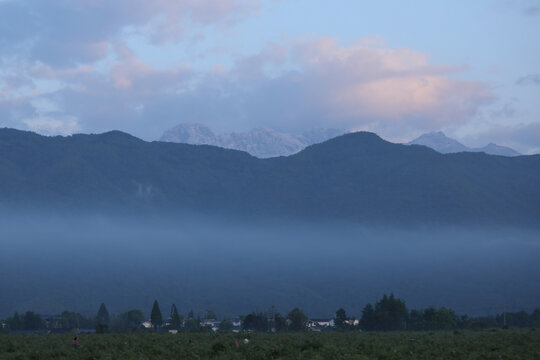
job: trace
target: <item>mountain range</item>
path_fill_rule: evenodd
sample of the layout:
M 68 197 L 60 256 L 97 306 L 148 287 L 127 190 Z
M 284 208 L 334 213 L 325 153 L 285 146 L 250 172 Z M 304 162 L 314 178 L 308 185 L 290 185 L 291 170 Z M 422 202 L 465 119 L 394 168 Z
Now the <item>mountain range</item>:
M 470 148 L 453 139 L 448 137 L 443 132 L 439 131 L 424 134 L 408 143 L 410 146 L 411 144 L 418 145 L 424 145 L 444 154 L 448 153 L 469 152 L 483 152 L 487 154 L 505 156 L 519 156 L 521 154 L 511 148 L 492 143 L 480 148 Z
M 54 207 L 73 209 L 149 209 L 153 211 L 196 211 L 220 214 L 247 214 L 264 217 L 273 216 L 319 219 L 330 219 L 385 223 L 449 223 L 539 225 L 540 219 L 540 155 L 505 157 L 476 153 L 441 154 L 424 146 L 393 144 L 369 132 L 350 133 L 311 146 L 291 156 L 266 159 L 259 159 L 244 152 L 205 145 L 195 145 L 144 141 L 119 131 L 93 135 L 82 134 L 50 137 L 12 129 L 0 129 L 0 205 L 9 208 L 17 206 Z
M 239 150 L 247 152 L 254 156 L 261 158 L 266 158 L 291 155 L 298 152 L 308 146 L 313 144 L 322 142 L 331 138 L 344 134 L 345 130 L 333 129 L 312 129 L 300 135 L 296 135 L 277 131 L 269 128 L 257 128 L 247 132 L 236 132 L 221 134 L 216 134 L 209 128 L 201 124 L 195 123 L 184 123 L 164 132 L 161 141 L 199 145 L 213 145 L 225 148 Z
M 159 141 L 191 144 L 196 145 L 212 145 L 224 148 L 244 151 L 260 158 L 267 158 L 295 154 L 310 145 L 317 144 L 348 132 L 340 129 L 328 129 L 318 128 L 307 131 L 299 135 L 288 133 L 280 132 L 270 128 L 257 128 L 247 132 L 236 132 L 220 134 L 214 133 L 210 128 L 198 123 L 182 123 L 164 132 Z M 424 134 L 406 144 L 424 145 L 444 154 L 448 153 L 469 152 L 483 152 L 487 154 L 505 156 L 517 156 L 521 154 L 510 148 L 492 143 L 480 148 L 470 148 L 453 139 L 446 136 L 442 131 Z

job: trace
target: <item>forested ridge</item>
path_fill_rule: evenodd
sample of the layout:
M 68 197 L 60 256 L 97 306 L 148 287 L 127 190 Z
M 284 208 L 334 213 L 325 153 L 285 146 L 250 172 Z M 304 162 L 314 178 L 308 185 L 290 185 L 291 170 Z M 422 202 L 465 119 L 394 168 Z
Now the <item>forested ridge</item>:
M 389 143 L 372 133 L 362 132 L 347 134 L 309 147 L 297 154 L 286 157 L 259 159 L 243 152 L 202 145 L 193 145 L 143 141 L 125 133 L 117 131 L 102 134 L 47 137 L 11 129 L 0 129 L 0 204 L 7 206 L 46 208 L 145 211 L 198 211 L 216 214 L 233 213 L 255 216 L 279 216 L 305 218 L 347 219 L 351 221 L 406 224 L 412 223 L 499 224 L 537 227 L 540 222 L 540 155 L 520 156 L 512 158 L 475 153 L 441 154 L 423 146 L 411 146 Z

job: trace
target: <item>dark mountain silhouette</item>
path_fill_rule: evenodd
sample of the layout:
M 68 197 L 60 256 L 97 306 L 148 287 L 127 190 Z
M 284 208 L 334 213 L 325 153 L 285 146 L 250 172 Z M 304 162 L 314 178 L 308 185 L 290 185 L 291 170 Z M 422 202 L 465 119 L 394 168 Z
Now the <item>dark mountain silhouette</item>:
M 83 209 L 113 209 L 221 212 L 266 216 L 270 215 L 291 217 L 341 219 L 362 222 L 395 223 L 452 223 L 534 225 L 540 224 L 540 155 L 505 157 L 474 153 L 441 154 L 423 146 L 392 144 L 374 134 L 365 132 L 350 133 L 309 147 L 295 155 L 260 160 L 244 152 L 203 145 L 193 145 L 159 142 L 146 142 L 118 130 L 98 135 L 81 135 L 49 137 L 11 129 L 0 129 L 0 202 L 7 206 L 24 205 Z

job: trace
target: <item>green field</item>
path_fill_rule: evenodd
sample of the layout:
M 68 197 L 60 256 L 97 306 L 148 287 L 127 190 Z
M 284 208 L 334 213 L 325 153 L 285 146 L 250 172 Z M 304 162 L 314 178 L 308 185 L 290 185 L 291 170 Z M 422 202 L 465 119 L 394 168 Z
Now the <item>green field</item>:
M 401 332 L 375 333 L 348 332 L 316 333 L 281 333 L 277 334 L 259 333 L 240 334 L 228 333 L 219 334 L 207 333 L 184 333 L 175 335 L 163 333 L 103 334 L 79 334 L 79 346 L 72 345 L 73 335 L 53 335 L 49 334 L 33 335 L 0 335 L 0 359 L 133 359 L 341 359 L 506 359 L 540 359 L 540 331 L 527 329 L 519 330 L 515 329 L 509 330 L 494 329 L 481 331 Z M 248 337 L 249 343 L 244 346 L 243 339 Z

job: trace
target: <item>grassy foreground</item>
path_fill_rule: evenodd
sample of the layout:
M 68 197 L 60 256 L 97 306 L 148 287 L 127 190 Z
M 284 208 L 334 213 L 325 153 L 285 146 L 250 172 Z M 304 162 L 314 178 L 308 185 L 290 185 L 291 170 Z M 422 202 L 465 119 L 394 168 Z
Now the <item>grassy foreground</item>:
M 270 334 L 260 333 L 240 334 L 226 333 L 222 334 L 188 333 L 174 335 L 163 333 L 106 334 L 102 335 L 90 334 L 79 336 L 80 346 L 72 345 L 73 335 L 14 335 L 4 334 L 0 335 L 0 359 L 99 359 L 261 359 L 444 359 L 513 359 L 540 359 L 540 331 L 515 329 L 507 330 L 495 330 L 472 331 L 366 333 L 355 332 L 345 333 L 290 333 Z M 249 344 L 243 345 L 243 338 L 249 338 Z

